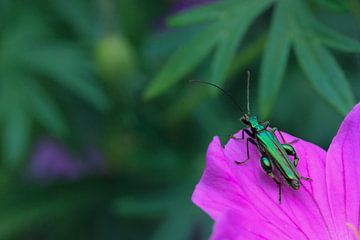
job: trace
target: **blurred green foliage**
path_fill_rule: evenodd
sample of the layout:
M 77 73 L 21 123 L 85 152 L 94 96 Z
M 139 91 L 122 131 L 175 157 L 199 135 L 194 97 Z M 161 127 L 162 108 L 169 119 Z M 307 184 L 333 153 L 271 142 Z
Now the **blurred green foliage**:
M 225 143 L 229 135 L 241 129 L 239 114 L 233 110 L 229 102 L 212 89 L 188 84 L 188 80 L 195 79 L 213 82 L 229 90 L 242 106 L 246 105 L 245 70 L 250 69 L 252 74 L 250 102 L 253 112 L 270 121 L 273 126 L 326 148 L 334 135 L 342 119 L 360 96 L 360 65 L 359 56 L 360 4 L 354 0 L 240 0 L 220 0 L 193 6 L 186 0 L 110 0 L 40 1 L 0 0 L 0 130 L 2 134 L 0 174 L 0 239 L 207 239 L 211 229 L 211 220 L 191 203 L 191 193 L 202 172 L 206 147 L 214 135 L 219 135 Z M 56 170 L 59 158 L 74 156 L 69 162 L 81 159 L 81 166 L 92 166 L 85 154 L 89 148 L 102 152 L 105 171 L 84 175 L 73 179 L 65 178 L 36 180 L 30 170 L 37 158 L 38 141 L 44 136 L 55 139 L 67 149 L 51 152 L 48 165 Z M 179 3 L 187 4 L 187 11 L 179 11 Z

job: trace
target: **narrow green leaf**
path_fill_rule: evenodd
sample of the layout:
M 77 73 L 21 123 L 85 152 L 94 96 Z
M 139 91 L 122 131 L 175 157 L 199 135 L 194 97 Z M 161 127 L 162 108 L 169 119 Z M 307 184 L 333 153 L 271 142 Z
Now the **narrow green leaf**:
M 332 48 L 347 52 L 360 52 L 360 42 L 356 40 L 337 32 L 323 24 L 318 21 L 314 21 L 312 25 L 315 31 L 316 37 L 320 38 L 322 42 Z
M 348 1 L 338 0 L 312 0 L 313 2 L 317 4 L 323 8 L 326 8 L 330 10 L 337 11 L 346 11 L 347 9 L 346 2 Z
M 288 5 L 288 1 L 280 1 L 276 6 L 271 25 L 268 42 L 262 59 L 259 84 L 259 103 L 260 115 L 265 118 L 267 117 L 270 112 L 280 88 L 282 80 L 284 76 L 291 45 L 290 26 L 291 11 Z
M 163 60 L 165 59 L 173 52 L 178 48 L 178 46 L 189 40 L 190 37 L 195 35 L 203 28 L 200 26 L 195 26 L 193 27 L 179 28 L 175 28 L 171 30 L 152 33 L 148 38 L 143 45 L 143 55 L 147 64 L 154 67 L 160 65 Z
M 16 166 L 24 155 L 27 147 L 30 135 L 30 128 L 31 126 L 28 118 L 24 112 L 20 107 L 15 108 L 11 110 L 13 111 L 6 113 L 8 114 L 4 124 L 5 124 L 3 135 L 4 157 L 7 162 L 10 166 Z
M 230 9 L 230 11 L 237 7 L 245 2 L 249 2 L 249 0 L 240 1 L 236 0 L 225 0 L 219 1 L 214 3 L 203 5 L 184 12 L 179 13 L 169 18 L 168 23 L 171 26 L 184 26 L 191 25 L 208 21 L 220 19 L 225 18 L 228 13 Z
M 297 25 L 302 28 L 302 31 L 313 35 L 313 37 L 318 39 L 322 42 L 328 46 L 342 51 L 349 52 L 360 52 L 360 42 L 347 36 L 336 31 L 325 25 L 315 18 L 308 6 L 304 2 L 300 1 L 293 1 L 292 3 L 294 11 L 294 16 L 296 16 L 295 20 Z
M 245 33 L 249 23 L 248 21 L 243 21 L 244 25 L 238 25 L 238 22 L 234 22 L 232 27 L 228 28 L 226 32 L 223 35 L 215 54 L 211 68 L 211 82 L 218 85 L 222 85 L 223 81 L 224 81 L 230 67 L 233 59 L 236 53 L 237 48 Z
M 147 99 L 153 98 L 164 91 L 171 86 L 177 82 L 183 77 L 194 69 L 210 52 L 218 40 L 217 33 L 221 30 L 220 25 L 215 24 L 208 27 L 197 35 L 192 39 L 185 44 L 180 47 L 170 58 L 166 64 L 155 78 L 155 79 L 149 86 L 146 90 L 144 96 Z
M 237 75 L 240 72 L 246 67 L 252 63 L 260 57 L 264 50 L 265 46 L 267 42 L 267 33 L 265 33 L 259 36 L 258 37 L 258 38 L 253 41 L 249 43 L 239 52 L 237 54 L 234 59 L 230 68 L 229 73 L 230 77 Z
M 58 135 L 63 135 L 66 130 L 65 122 L 63 117 L 55 103 L 51 97 L 47 93 L 43 87 L 34 79 L 29 79 L 26 81 L 26 85 L 27 91 L 23 95 L 25 103 L 28 107 L 28 112 L 35 118 L 52 133 Z M 29 76 L 24 76 L 25 78 Z
M 58 15 L 70 24 L 75 29 L 74 33 L 78 33 L 82 37 L 91 37 L 95 34 L 92 30 L 94 22 L 94 18 L 92 18 L 90 9 L 87 3 L 83 1 L 68 1 L 56 0 L 51 2 L 55 11 L 57 11 Z
M 65 45 L 59 45 L 44 46 L 34 49 L 30 49 L 26 52 L 24 54 L 23 58 L 28 68 L 38 73 L 46 76 L 60 85 L 68 89 L 78 96 L 99 109 L 105 109 L 109 104 L 106 96 L 93 78 L 90 69 L 89 62 L 82 52 L 74 47 Z
M 237 50 L 238 46 L 242 40 L 249 26 L 259 14 L 267 8 L 272 1 L 254 0 L 249 2 L 240 9 L 239 9 L 237 13 L 237 17 L 228 21 L 222 32 L 219 32 L 220 36 L 222 37 L 219 43 L 219 46 L 215 54 L 214 61 L 211 70 L 211 81 L 217 85 L 221 85 L 225 79 L 232 62 Z
M 295 38 L 294 46 L 295 48 L 295 53 L 299 63 L 316 90 L 340 113 L 344 115 L 349 111 L 354 104 L 354 99 L 353 94 L 346 78 L 342 70 L 331 53 L 318 42 L 305 36 L 301 37 Z

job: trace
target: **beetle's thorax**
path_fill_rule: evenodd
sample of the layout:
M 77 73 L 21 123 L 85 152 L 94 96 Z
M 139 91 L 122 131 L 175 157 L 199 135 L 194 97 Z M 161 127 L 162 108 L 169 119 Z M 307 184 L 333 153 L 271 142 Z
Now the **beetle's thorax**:
M 242 122 L 251 128 L 253 132 L 258 132 L 265 129 L 263 125 L 261 124 L 257 118 L 257 116 L 253 115 L 245 115 L 242 119 L 241 118 Z

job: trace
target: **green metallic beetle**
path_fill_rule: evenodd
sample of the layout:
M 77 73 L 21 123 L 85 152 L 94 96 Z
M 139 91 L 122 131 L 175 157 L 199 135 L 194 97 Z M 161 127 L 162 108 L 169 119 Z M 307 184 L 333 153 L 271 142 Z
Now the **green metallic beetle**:
M 274 166 L 281 176 L 288 185 L 295 190 L 299 190 L 301 183 L 300 179 L 311 180 L 310 178 L 302 177 L 296 169 L 299 159 L 295 150 L 291 144 L 286 142 L 281 132 L 276 128 L 269 128 L 269 121 L 261 122 L 259 121 L 256 116 L 250 114 L 249 99 L 249 83 L 250 75 L 248 71 L 247 105 L 248 113 L 245 113 L 242 109 L 236 102 L 231 95 L 217 85 L 208 82 L 200 81 L 190 81 L 195 82 L 204 83 L 217 88 L 231 100 L 243 114 L 243 117 L 239 120 L 249 128 L 247 129 L 243 129 L 241 138 L 231 137 L 236 140 L 244 140 L 245 133 L 249 136 L 246 138 L 247 158 L 245 161 L 235 161 L 236 164 L 241 165 L 245 163 L 250 159 L 249 152 L 249 143 L 251 143 L 257 147 L 261 155 L 260 161 L 262 169 L 264 170 L 266 174 L 272 178 L 277 185 L 279 190 L 279 201 L 281 204 L 281 181 L 273 174 Z M 279 141 L 275 134 L 277 130 L 282 138 L 283 144 Z M 294 161 L 290 160 L 289 156 L 293 156 Z
M 275 134 L 277 128 L 269 128 L 269 122 L 259 122 L 256 116 L 252 116 L 245 113 L 241 120 L 241 122 L 248 126 L 251 129 L 243 129 L 241 138 L 231 138 L 244 140 L 245 132 L 248 136 L 246 140 L 247 154 L 247 159 L 244 161 L 235 161 L 235 163 L 240 165 L 245 163 L 250 159 L 249 152 L 249 143 L 254 144 L 258 149 L 261 155 L 260 162 L 263 169 L 274 181 L 278 185 L 279 191 L 279 202 L 281 202 L 281 183 L 277 177 L 273 173 L 273 168 L 275 167 L 286 183 L 295 190 L 300 189 L 300 179 L 309 180 L 311 178 L 302 177 L 296 169 L 299 159 L 295 150 L 289 143 L 285 143 L 284 137 L 279 130 L 279 133 L 284 143 L 282 145 Z M 292 163 L 288 155 L 293 156 L 294 160 Z

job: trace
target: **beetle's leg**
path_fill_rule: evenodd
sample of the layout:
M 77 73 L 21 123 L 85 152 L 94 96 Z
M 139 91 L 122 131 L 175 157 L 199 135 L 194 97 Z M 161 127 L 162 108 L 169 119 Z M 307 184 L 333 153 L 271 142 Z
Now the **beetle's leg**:
M 297 167 L 299 159 L 297 154 L 293 146 L 292 146 L 288 144 L 282 144 L 282 145 L 285 150 L 287 154 L 294 157 L 294 166 Z
M 292 144 L 297 142 L 298 140 L 299 139 L 295 139 L 289 142 L 286 142 L 280 130 L 279 130 L 275 127 L 271 129 L 274 134 L 277 130 L 278 131 L 282 140 L 284 144 Z
M 271 172 L 272 173 L 268 173 L 268 174 L 274 181 L 278 186 L 278 198 L 280 204 L 282 199 L 281 190 L 281 184 L 277 177 Z
M 289 144 L 290 145 L 295 143 L 298 142 L 299 139 L 295 139 L 285 144 Z
M 243 140 L 245 135 L 245 133 L 252 138 L 256 137 L 254 136 L 253 135 L 248 129 L 243 129 L 242 133 L 241 134 L 241 138 L 235 137 L 234 135 L 230 135 L 230 139 L 231 138 L 235 140 Z
M 272 165 L 272 164 L 269 158 L 265 156 L 262 156 L 260 160 L 261 164 L 261 166 L 268 176 L 270 176 L 274 181 L 277 185 L 279 190 L 279 194 L 278 199 L 279 199 L 279 203 L 281 203 L 281 184 L 277 177 L 272 173 L 273 168 Z
M 305 177 L 301 176 L 301 179 L 308 181 L 312 181 L 312 179 L 308 177 Z
M 294 156 L 294 166 L 297 167 L 299 159 L 295 150 L 292 145 L 286 144 L 282 144 L 282 145 L 287 153 L 289 155 Z M 312 179 L 308 177 L 305 177 L 301 176 L 301 179 L 308 181 L 311 181 Z
M 248 160 L 249 162 L 250 157 L 249 152 L 249 142 L 255 145 L 256 146 L 257 146 L 256 141 L 255 143 L 254 139 L 250 138 L 247 138 L 246 144 L 247 152 L 247 159 L 244 161 L 235 161 L 236 164 L 241 165 L 245 164 Z
M 262 124 L 260 125 L 263 125 L 265 129 L 268 127 L 269 127 L 270 123 L 269 121 L 265 121 L 260 123 Z
M 287 143 L 286 142 L 280 130 L 279 130 L 275 127 L 271 129 L 274 134 L 277 130 L 278 131 L 283 142 L 283 143 Z

